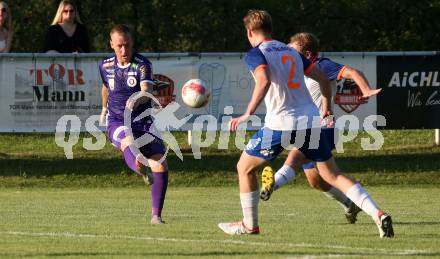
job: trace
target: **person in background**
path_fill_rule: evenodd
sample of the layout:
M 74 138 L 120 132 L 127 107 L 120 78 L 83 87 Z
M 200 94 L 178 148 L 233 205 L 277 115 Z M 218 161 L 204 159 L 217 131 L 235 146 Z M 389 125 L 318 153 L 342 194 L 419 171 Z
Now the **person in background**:
M 48 29 L 45 36 L 43 52 L 52 53 L 86 53 L 90 52 L 87 29 L 82 23 L 76 6 L 71 0 L 64 0 L 60 2 L 58 9 L 51 25 Z
M 0 53 L 6 53 L 10 52 L 11 48 L 12 42 L 13 37 L 11 12 L 8 6 L 5 1 L 0 1 Z

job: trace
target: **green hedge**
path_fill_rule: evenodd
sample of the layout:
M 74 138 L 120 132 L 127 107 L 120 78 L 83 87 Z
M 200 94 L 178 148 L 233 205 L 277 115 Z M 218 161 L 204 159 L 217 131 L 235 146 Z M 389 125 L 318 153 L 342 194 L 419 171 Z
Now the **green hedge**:
M 242 18 L 249 8 L 267 9 L 273 16 L 275 32 L 273 37 L 286 42 L 294 32 L 305 31 L 315 32 L 321 40 L 323 51 L 394 51 L 437 50 L 440 45 L 440 23 L 438 19 L 440 0 L 399 1 L 377 0 L 337 0 L 333 1 L 323 0 L 270 0 L 262 1 L 240 0 L 236 1 L 226 0 L 127 0 L 123 1 L 109 0 L 77 0 L 82 18 L 89 30 L 93 52 L 109 52 L 107 32 L 111 26 L 118 23 L 130 24 L 136 31 L 136 43 L 139 51 L 156 52 L 169 51 L 186 52 L 245 51 L 249 48 L 242 24 Z M 45 31 L 53 18 L 58 5 L 59 0 L 8 1 L 12 10 L 15 35 L 13 52 L 40 52 Z

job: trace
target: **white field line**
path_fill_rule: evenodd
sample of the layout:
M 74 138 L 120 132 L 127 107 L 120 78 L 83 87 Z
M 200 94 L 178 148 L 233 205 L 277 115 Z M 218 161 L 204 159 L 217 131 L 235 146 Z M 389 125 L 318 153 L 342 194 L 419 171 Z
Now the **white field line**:
M 357 255 L 349 254 L 351 255 L 337 254 L 332 254 L 324 255 L 326 254 L 321 254 L 319 255 L 309 255 L 298 257 L 287 257 L 287 259 L 311 259 L 328 258 L 335 258 L 348 257 L 352 257 Z
M 383 255 L 420 255 L 433 253 L 432 251 L 426 250 L 404 249 L 406 250 L 394 249 L 367 248 L 333 245 L 324 245 L 301 243 L 281 243 L 259 242 L 240 240 L 235 240 L 227 239 L 223 240 L 207 239 L 202 240 L 192 239 L 167 238 L 157 237 L 139 236 L 117 235 L 84 234 L 68 232 L 32 232 L 10 231 L 0 232 L 0 235 L 30 236 L 47 237 L 83 238 L 89 238 L 115 240 L 121 239 L 132 240 L 138 240 L 161 241 L 181 243 L 217 243 L 237 245 L 260 246 L 274 246 L 308 248 L 333 249 L 338 249 L 340 254 L 341 250 L 347 250 L 368 253 Z M 289 257 L 292 258 L 310 258 L 331 257 L 341 257 L 346 255 L 341 254 L 321 255 L 312 255 L 304 257 Z

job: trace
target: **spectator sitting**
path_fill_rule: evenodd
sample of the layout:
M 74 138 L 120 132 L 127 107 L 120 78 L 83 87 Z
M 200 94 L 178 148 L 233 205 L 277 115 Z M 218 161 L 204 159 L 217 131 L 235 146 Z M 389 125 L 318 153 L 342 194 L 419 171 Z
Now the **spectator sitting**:
M 44 43 L 44 52 L 53 53 L 86 53 L 90 51 L 88 40 L 88 34 L 86 28 L 82 23 L 79 16 L 78 10 L 73 2 L 69 0 L 62 0 L 59 5 L 58 9 L 51 26 L 47 30 Z
M 5 1 L 0 1 L 0 53 L 5 53 L 10 52 L 13 35 L 13 33 L 11 23 L 11 15 L 10 10 L 8 6 Z

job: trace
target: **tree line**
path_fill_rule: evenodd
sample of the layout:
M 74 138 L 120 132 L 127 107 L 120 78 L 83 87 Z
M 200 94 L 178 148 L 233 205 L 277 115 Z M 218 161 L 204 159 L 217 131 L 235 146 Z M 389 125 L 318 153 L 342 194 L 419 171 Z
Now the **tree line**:
M 242 52 L 249 49 L 242 20 L 248 9 L 265 9 L 272 15 L 274 27 L 274 38 L 286 42 L 295 32 L 308 31 L 317 35 L 321 42 L 321 51 L 431 51 L 438 50 L 440 41 L 440 23 L 438 19 L 440 12 L 440 0 L 401 0 L 397 1 L 381 0 L 270 0 L 263 1 L 245 0 L 129 0 L 123 1 L 109 0 L 76 0 L 81 17 L 88 30 L 92 52 L 109 52 L 108 32 L 113 25 L 121 23 L 129 25 L 135 32 L 135 45 L 140 52 Z M 58 7 L 59 0 L 37 0 L 15 1 L 8 1 L 12 12 L 14 32 L 13 52 L 41 52 L 45 32 L 52 20 Z

